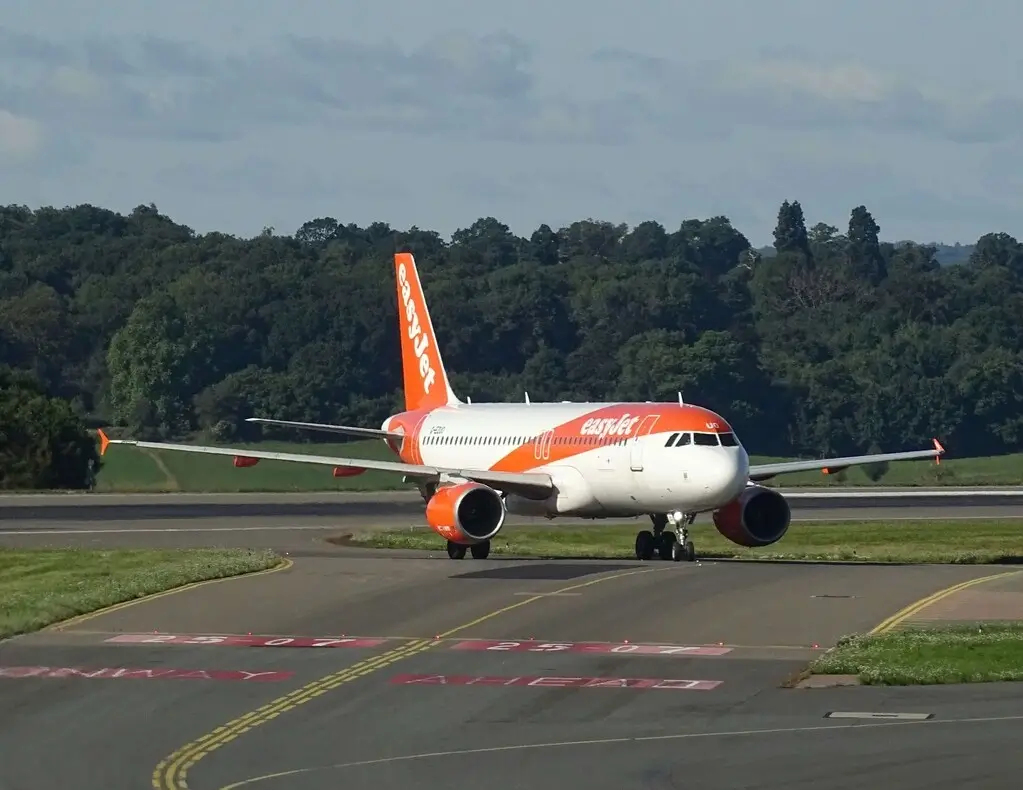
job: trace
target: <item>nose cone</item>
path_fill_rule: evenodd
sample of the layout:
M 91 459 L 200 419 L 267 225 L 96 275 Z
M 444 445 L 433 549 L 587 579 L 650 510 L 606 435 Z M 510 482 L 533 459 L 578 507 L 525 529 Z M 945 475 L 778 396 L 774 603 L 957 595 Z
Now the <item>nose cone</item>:
M 709 452 L 700 461 L 699 472 L 705 498 L 724 504 L 738 496 L 744 489 L 748 480 L 749 466 L 748 454 L 741 448 L 735 448 L 738 450 Z

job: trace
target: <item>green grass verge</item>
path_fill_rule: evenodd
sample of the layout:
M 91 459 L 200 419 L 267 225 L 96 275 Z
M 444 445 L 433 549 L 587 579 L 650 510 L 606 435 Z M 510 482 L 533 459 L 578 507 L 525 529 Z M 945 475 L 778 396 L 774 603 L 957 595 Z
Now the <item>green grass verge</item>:
M 863 685 L 919 685 L 1011 681 L 1023 680 L 1023 622 L 998 622 L 966 625 L 915 628 L 876 635 L 859 635 L 845 638 L 831 651 L 812 663 L 810 669 L 814 674 L 855 675 Z
M 228 457 L 145 450 L 127 446 L 112 446 L 103 458 L 103 466 L 98 474 L 96 491 L 105 492 L 270 492 L 411 490 L 396 474 L 370 470 L 357 477 L 334 479 L 330 467 L 277 461 L 263 461 L 255 467 L 235 468 Z M 879 480 L 871 480 L 863 468 L 853 468 L 832 477 L 813 472 L 789 475 L 770 481 L 771 485 L 790 487 L 897 486 L 1023 485 L 1023 454 L 987 458 L 948 459 L 937 465 L 929 461 L 894 462 Z M 386 460 L 394 460 L 394 456 L 380 440 L 306 444 L 270 442 L 230 445 L 249 449 Z M 753 463 L 766 463 L 785 459 L 753 456 Z
M 700 559 L 748 559 L 978 564 L 1023 562 L 1023 522 L 1016 520 L 958 520 L 952 521 L 916 520 L 910 521 L 876 521 L 795 522 L 781 541 L 765 548 L 747 549 L 737 546 L 718 534 L 711 524 L 697 522 L 692 534 Z M 634 558 L 635 534 L 649 523 L 638 521 L 630 524 L 559 527 L 507 527 L 491 543 L 493 553 L 543 557 L 614 558 Z M 366 531 L 331 539 L 336 543 L 376 548 L 442 550 L 445 541 L 426 527 L 413 530 Z
M 66 549 L 18 550 L 0 548 L 0 639 L 35 630 L 66 619 L 112 605 L 194 582 L 248 573 L 274 567 L 281 559 L 272 552 L 237 549 L 144 550 L 88 550 Z

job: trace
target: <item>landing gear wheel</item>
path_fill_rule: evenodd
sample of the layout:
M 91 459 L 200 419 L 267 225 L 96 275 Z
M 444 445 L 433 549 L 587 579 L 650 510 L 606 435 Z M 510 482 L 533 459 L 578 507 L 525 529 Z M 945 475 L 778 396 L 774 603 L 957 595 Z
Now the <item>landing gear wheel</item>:
M 675 511 L 668 516 L 673 524 L 673 536 L 675 540 L 671 546 L 670 553 L 671 559 L 676 562 L 684 559 L 690 562 L 695 561 L 695 548 L 693 543 L 689 538 L 689 527 L 695 522 L 696 513 L 684 513 L 680 511 Z
M 643 530 L 638 533 L 635 544 L 635 551 L 637 559 L 645 561 L 652 559 L 656 548 L 656 542 L 653 533 L 648 530 Z
M 474 559 L 486 559 L 490 552 L 491 544 L 489 540 L 474 544 L 470 548 L 471 554 Z
M 466 554 L 467 548 L 465 545 L 456 543 L 449 540 L 447 543 L 447 553 L 450 559 L 456 560 L 460 560 L 464 558 Z
M 665 560 L 674 559 L 675 548 L 678 544 L 675 535 L 671 532 L 664 531 L 658 536 L 657 543 L 657 549 L 660 559 Z
M 689 562 L 695 561 L 695 548 L 692 540 L 686 540 L 684 543 L 676 542 L 672 545 L 671 554 L 671 560 L 678 562 L 684 559 Z

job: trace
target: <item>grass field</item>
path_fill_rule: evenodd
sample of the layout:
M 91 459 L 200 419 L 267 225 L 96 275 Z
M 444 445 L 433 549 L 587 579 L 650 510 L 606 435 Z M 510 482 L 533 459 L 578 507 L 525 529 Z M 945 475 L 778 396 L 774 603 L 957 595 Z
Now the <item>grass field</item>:
M 346 491 L 372 491 L 410 489 L 397 474 L 369 471 L 356 477 L 336 479 L 331 476 L 331 467 L 274 461 L 262 461 L 255 467 L 235 469 L 229 457 L 189 454 L 167 451 L 154 451 L 114 445 L 106 453 L 97 480 L 97 492 L 145 492 Z M 988 458 L 947 459 L 938 465 L 930 461 L 911 461 L 890 464 L 887 474 L 873 482 L 862 468 L 853 468 L 833 477 L 814 472 L 788 475 L 769 481 L 772 486 L 858 486 L 1023 485 L 1023 454 Z M 384 460 L 396 460 L 382 442 L 373 440 L 342 443 L 295 444 L 282 442 L 231 445 L 252 449 Z M 753 457 L 754 464 L 786 460 L 772 457 Z
M 699 559 L 764 559 L 777 560 L 979 564 L 990 563 L 1023 563 L 1023 531 L 1019 520 L 978 520 L 935 521 L 803 522 L 794 523 L 785 537 L 774 545 L 757 549 L 739 547 L 720 536 L 711 524 L 697 522 L 692 534 Z M 492 553 L 539 557 L 616 558 L 633 558 L 636 532 L 645 526 L 638 523 L 627 525 L 598 525 L 579 527 L 510 527 L 501 531 L 491 544 Z M 413 530 L 365 532 L 334 538 L 333 542 L 366 547 L 444 551 L 445 541 L 427 528 Z
M 15 550 L 0 548 L 0 639 L 35 630 L 65 619 L 114 604 L 181 586 L 188 583 L 254 572 L 275 566 L 281 558 L 267 551 L 197 549 L 191 550 Z
M 877 635 L 855 636 L 844 639 L 834 649 L 815 661 L 810 668 L 814 674 L 855 675 L 864 685 L 922 685 L 975 682 L 1023 681 L 1023 622 L 1000 622 L 956 626 L 915 628 Z

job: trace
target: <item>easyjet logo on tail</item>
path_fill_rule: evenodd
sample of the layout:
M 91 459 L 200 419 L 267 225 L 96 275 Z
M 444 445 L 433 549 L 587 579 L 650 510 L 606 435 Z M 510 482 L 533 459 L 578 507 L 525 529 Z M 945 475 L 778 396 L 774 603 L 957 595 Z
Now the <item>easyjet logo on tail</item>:
M 580 434 L 584 436 L 595 436 L 601 438 L 605 438 L 609 436 L 630 436 L 639 418 L 627 413 L 618 418 L 592 418 L 583 423 L 580 429 Z
M 412 349 L 416 359 L 417 368 L 422 384 L 424 393 L 429 394 L 436 379 L 436 372 L 429 357 L 426 353 L 430 343 L 429 335 L 423 330 L 417 310 L 416 300 L 412 296 L 412 288 L 408 279 L 406 266 L 403 260 L 398 267 L 398 277 L 402 302 L 408 327 L 408 337 L 412 342 Z

